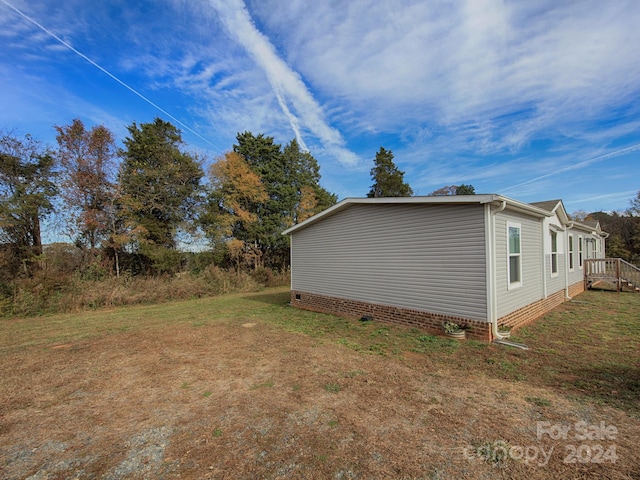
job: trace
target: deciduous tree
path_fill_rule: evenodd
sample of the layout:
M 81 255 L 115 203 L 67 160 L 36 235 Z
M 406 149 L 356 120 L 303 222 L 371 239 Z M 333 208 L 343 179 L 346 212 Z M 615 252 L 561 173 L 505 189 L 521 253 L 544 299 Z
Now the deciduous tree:
M 71 230 L 77 245 L 84 247 L 95 253 L 96 249 L 111 232 L 113 223 L 114 187 L 113 180 L 116 149 L 113 134 L 104 126 L 94 126 L 88 131 L 80 119 L 74 119 L 70 125 L 54 127 L 58 133 L 56 137 L 59 146 L 57 154 L 62 175 L 61 192 L 65 202 L 65 207 L 70 223 Z
M 53 199 L 57 193 L 54 169 L 55 163 L 52 155 L 28 134 L 22 139 L 10 134 L 2 133 L 0 137 L 0 242 L 8 244 L 12 254 L 13 262 L 9 267 L 15 274 L 18 267 L 22 266 L 25 272 L 29 273 L 30 260 L 35 256 L 42 254 L 41 222 L 44 216 L 53 211 Z
M 235 152 L 227 152 L 224 156 L 219 158 L 209 169 L 209 190 L 203 214 L 201 218 L 201 223 L 206 234 L 212 243 L 225 242 L 229 252 L 238 267 L 241 253 L 246 245 L 245 241 L 252 235 L 258 221 L 258 217 L 255 206 L 267 200 L 267 194 L 259 176 L 250 168 L 242 156 Z
M 438 189 L 434 191 L 429 194 L 431 196 L 438 196 L 461 195 L 475 195 L 475 188 L 471 185 L 462 184 L 458 186 L 456 185 L 445 186 Z
M 630 206 L 629 210 L 630 214 L 636 216 L 640 216 L 640 191 L 638 191 L 636 197 L 631 200 L 630 202 Z
M 606 255 L 610 257 L 620 257 L 628 261 L 635 263 L 640 263 L 640 218 L 629 214 L 631 212 L 618 212 L 614 211 L 610 213 L 604 212 L 594 212 L 587 215 L 591 219 L 599 221 L 602 229 L 610 235 L 605 243 L 606 247 Z
M 285 228 L 297 223 L 337 203 L 337 197 L 329 192 L 320 185 L 320 168 L 317 161 L 310 152 L 301 150 L 295 138 L 283 148 L 284 163 L 287 174 L 287 180 L 293 187 L 293 195 L 291 199 L 293 210 L 289 212 L 290 218 L 286 220 Z

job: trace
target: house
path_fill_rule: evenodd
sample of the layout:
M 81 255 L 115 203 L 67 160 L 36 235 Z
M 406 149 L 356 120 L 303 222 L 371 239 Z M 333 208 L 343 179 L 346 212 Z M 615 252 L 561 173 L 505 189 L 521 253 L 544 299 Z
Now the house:
M 570 220 L 560 200 L 528 204 L 500 195 L 438 196 L 391 198 L 348 198 L 283 232 L 291 236 L 291 304 L 296 307 L 341 315 L 358 317 L 369 316 L 376 320 L 407 325 L 440 332 L 445 320 L 467 325 L 469 337 L 489 341 L 499 338 L 498 325 L 518 327 L 531 321 L 584 290 L 584 263 L 587 258 L 604 258 L 605 234 L 597 223 L 581 223 Z

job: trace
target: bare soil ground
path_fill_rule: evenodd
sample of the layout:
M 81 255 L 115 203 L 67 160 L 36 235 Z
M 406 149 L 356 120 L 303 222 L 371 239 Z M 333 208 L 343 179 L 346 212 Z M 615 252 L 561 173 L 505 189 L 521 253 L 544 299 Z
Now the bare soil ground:
M 566 305 L 520 334 L 533 349 L 525 351 L 467 341 L 461 344 L 404 329 L 298 311 L 286 305 L 288 293 L 281 289 L 267 293 L 235 296 L 233 309 L 215 299 L 119 311 L 117 320 L 105 314 L 2 320 L 0 351 L 0 479 L 108 479 L 337 478 L 519 479 L 566 478 L 640 479 L 640 404 L 640 363 L 637 349 L 624 338 L 604 338 L 594 311 L 599 297 L 580 296 L 588 303 Z M 610 317 L 623 314 L 614 294 L 598 292 L 609 297 L 602 307 Z M 582 320 L 583 332 L 560 338 L 571 315 Z M 626 361 L 608 362 L 606 351 L 621 350 Z M 636 302 L 629 313 L 640 323 Z M 69 323 L 90 325 L 70 330 Z

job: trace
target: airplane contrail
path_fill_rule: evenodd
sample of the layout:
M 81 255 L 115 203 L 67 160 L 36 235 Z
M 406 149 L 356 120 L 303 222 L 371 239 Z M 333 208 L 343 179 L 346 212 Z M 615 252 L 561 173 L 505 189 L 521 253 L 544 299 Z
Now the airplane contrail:
M 4 4 L 25 19 L 40 29 L 48 35 L 104 73 L 118 83 L 143 100 L 199 138 L 213 147 L 217 150 L 222 151 L 219 147 L 195 131 L 186 124 L 161 107 L 100 65 L 79 51 L 67 42 L 49 30 L 41 24 L 20 10 L 9 3 L 5 0 L 0 0 Z
M 631 146 L 590 159 L 555 170 L 551 172 L 517 184 L 502 189 L 502 191 L 506 191 L 544 179 L 559 173 L 581 168 L 600 161 L 633 152 L 634 151 L 640 150 L 640 144 L 636 144 Z

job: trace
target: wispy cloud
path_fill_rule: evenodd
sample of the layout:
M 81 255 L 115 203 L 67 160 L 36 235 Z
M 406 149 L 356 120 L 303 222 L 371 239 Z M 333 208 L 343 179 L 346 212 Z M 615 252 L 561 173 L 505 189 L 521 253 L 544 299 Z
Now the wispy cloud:
M 121 132 L 130 121 L 149 121 L 156 109 L 107 74 L 112 75 L 216 145 L 215 149 L 185 128 L 185 139 L 213 156 L 230 147 L 237 132 L 264 133 L 283 143 L 294 136 L 321 162 L 324 185 L 341 196 L 365 195 L 370 185 L 369 168 L 380 145 L 393 150 L 396 162 L 415 191 L 425 194 L 446 184 L 473 183 L 477 191 L 513 194 L 522 200 L 559 197 L 613 202 L 613 191 L 630 192 L 639 181 L 640 103 L 640 1 L 626 0 L 506 2 L 502 0 L 371 0 L 327 1 L 289 0 L 285 8 L 280 0 L 150 0 L 105 2 L 26 0 L 0 0 L 0 79 L 11 96 L 4 101 L 0 121 L 46 122 L 41 130 L 80 116 L 106 120 Z M 61 42 L 8 8 L 10 3 L 56 35 Z M 616 182 L 601 181 L 616 175 Z
M 640 65 L 634 45 L 640 44 L 640 4 L 633 2 L 564 2 L 509 3 L 498 0 L 471 0 L 464 2 L 377 2 L 354 0 L 346 4 L 294 0 L 285 13 L 272 2 L 255 2 L 254 8 L 273 31 L 284 32 L 279 45 L 295 68 L 319 90 L 331 92 L 336 102 L 348 102 L 352 117 L 361 118 L 362 133 L 373 123 L 380 133 L 397 131 L 416 123 L 446 129 L 462 124 L 482 126 L 470 134 L 465 146 L 485 152 L 519 150 L 538 137 L 571 128 L 571 124 L 598 120 L 602 113 L 627 102 L 638 90 L 638 84 L 629 78 L 640 78 Z
M 620 149 L 592 158 L 569 164 L 562 167 L 553 169 L 547 173 L 520 183 L 504 188 L 503 191 L 507 192 L 538 181 L 563 173 L 584 168 L 599 162 L 617 157 L 638 151 L 640 151 L 640 144 L 636 144 L 629 147 Z
M 345 142 L 340 133 L 328 124 L 321 107 L 316 101 L 298 74 L 291 69 L 278 55 L 270 41 L 256 27 L 244 3 L 240 0 L 227 1 L 211 0 L 211 4 L 216 10 L 231 36 L 243 46 L 264 72 L 268 79 L 282 111 L 288 119 L 299 143 L 306 148 L 306 144 L 302 134 L 301 126 L 305 127 L 320 139 L 326 149 L 335 154 L 341 163 L 347 166 L 355 166 L 358 162 L 357 156 L 345 147 Z

